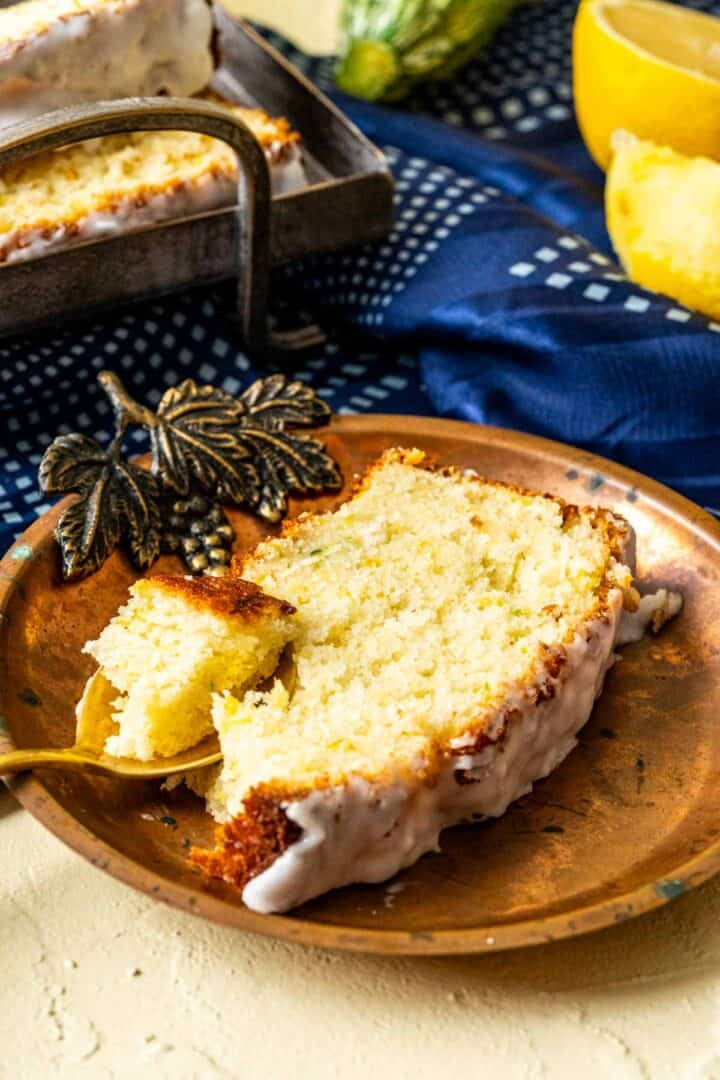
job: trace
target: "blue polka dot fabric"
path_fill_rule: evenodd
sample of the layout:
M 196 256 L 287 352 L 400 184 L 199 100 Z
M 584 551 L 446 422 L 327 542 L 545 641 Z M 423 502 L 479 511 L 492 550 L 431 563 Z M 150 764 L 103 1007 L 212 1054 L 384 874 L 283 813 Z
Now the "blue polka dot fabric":
M 449 416 L 530 431 L 583 446 L 649 473 L 711 509 L 720 507 L 720 324 L 628 282 L 614 258 L 604 226 L 601 176 L 585 152 L 573 117 L 570 44 L 575 0 L 532 1 L 519 8 L 488 50 L 449 83 L 418 89 L 410 101 L 391 107 L 354 102 L 332 90 L 330 61 L 310 59 L 273 34 L 272 41 L 336 100 L 387 155 L 396 179 L 395 225 L 385 241 L 296 263 L 277 272 L 273 285 L 274 317 L 283 322 L 318 321 L 328 337 L 323 346 L 261 363 L 241 349 L 231 322 L 232 300 L 222 287 L 143 304 L 63 331 L 0 343 L 0 543 L 6 547 L 47 505 L 37 488 L 36 471 L 43 451 L 57 434 L 78 430 L 104 442 L 111 438 L 112 413 L 95 377 L 103 367 L 117 371 L 134 397 L 155 405 L 166 388 L 189 376 L 234 393 L 274 368 L 312 385 L 338 414 L 380 412 Z M 144 450 L 144 434 L 130 433 L 129 450 Z M 691 6 L 720 14 L 720 5 L 698 0 Z

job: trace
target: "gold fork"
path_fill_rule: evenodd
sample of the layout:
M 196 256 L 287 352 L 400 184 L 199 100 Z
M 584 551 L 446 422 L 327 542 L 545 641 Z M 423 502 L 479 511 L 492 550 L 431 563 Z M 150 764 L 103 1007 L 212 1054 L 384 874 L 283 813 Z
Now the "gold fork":
M 71 771 L 85 771 L 118 778 L 144 780 L 167 777 L 218 763 L 222 756 L 216 734 L 210 735 L 194 746 L 176 755 L 145 761 L 116 757 L 105 753 L 103 749 L 107 738 L 113 732 L 112 703 L 117 697 L 117 691 L 99 670 L 89 679 L 77 708 L 76 742 L 68 748 L 20 749 L 0 754 L 0 775 L 36 769 L 63 769 Z

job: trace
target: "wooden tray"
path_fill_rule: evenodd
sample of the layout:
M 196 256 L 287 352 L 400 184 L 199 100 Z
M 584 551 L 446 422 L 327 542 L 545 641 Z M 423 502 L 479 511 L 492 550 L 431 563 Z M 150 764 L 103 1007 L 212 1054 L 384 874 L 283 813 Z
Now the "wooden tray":
M 560 768 L 497 822 L 445 831 L 440 854 L 428 856 L 398 877 L 403 890 L 389 892 L 386 885 L 350 887 L 327 895 L 284 917 L 253 914 L 222 882 L 207 882 L 186 863 L 187 842 L 208 845 L 213 827 L 201 801 L 183 789 L 165 795 L 158 785 L 49 774 L 14 778 L 10 787 L 31 813 L 84 857 L 135 888 L 208 919 L 284 939 L 351 950 L 405 953 L 470 953 L 534 944 L 607 926 L 666 902 L 718 871 L 720 861 L 720 525 L 690 502 L 640 475 L 570 447 L 511 432 L 428 418 L 370 416 L 337 418 L 322 436 L 347 480 L 390 445 L 418 445 L 443 462 L 472 467 L 485 475 L 560 494 L 572 500 L 611 507 L 626 516 L 638 532 L 639 580 L 648 587 L 667 585 L 684 592 L 685 609 L 659 636 L 625 648 L 577 748 Z M 0 747 L 69 744 L 74 730 L 73 708 L 93 662 L 79 653 L 83 643 L 98 632 L 123 600 L 135 574 L 118 553 L 94 576 L 75 584 L 60 585 L 52 530 L 59 511 L 52 510 L 29 529 L 0 563 L 0 710 L 8 729 Z M 241 549 L 273 530 L 238 512 L 232 515 Z M 168 557 L 156 563 L 156 571 L 177 572 L 180 566 Z M 342 493 L 310 503 L 327 508 L 343 498 Z M 309 505 L 295 501 L 291 514 Z

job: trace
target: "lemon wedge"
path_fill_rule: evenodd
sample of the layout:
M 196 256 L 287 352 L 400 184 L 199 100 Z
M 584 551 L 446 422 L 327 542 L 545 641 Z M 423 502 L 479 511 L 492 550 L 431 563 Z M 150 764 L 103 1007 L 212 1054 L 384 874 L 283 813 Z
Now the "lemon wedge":
M 624 133 L 616 133 L 613 140 L 614 155 L 608 171 L 605 196 L 607 226 L 615 249 L 630 278 L 639 284 L 665 294 L 720 321 L 720 232 L 717 227 L 720 216 L 720 163 L 703 157 L 690 158 L 672 150 Z
M 575 22 L 573 37 L 573 71 L 575 106 L 580 128 L 590 154 L 601 167 L 606 169 L 611 155 L 610 143 L 613 130 L 624 129 L 687 154 L 720 158 L 720 19 L 656 0 L 582 0 Z

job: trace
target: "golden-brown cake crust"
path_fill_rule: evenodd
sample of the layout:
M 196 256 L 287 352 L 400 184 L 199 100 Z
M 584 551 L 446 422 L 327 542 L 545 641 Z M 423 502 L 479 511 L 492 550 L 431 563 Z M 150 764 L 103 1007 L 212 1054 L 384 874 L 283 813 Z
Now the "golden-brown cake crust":
M 263 872 L 300 837 L 301 828 L 290 819 L 274 795 L 265 794 L 261 788 L 250 793 L 244 804 L 246 813 L 215 829 L 215 850 L 192 848 L 189 857 L 190 861 L 202 869 L 208 876 L 222 879 L 240 891 L 249 880 Z
M 293 615 L 296 609 L 289 603 L 266 594 L 255 584 L 236 577 L 222 577 L 202 576 L 198 577 L 158 575 L 151 578 L 152 583 L 204 610 L 210 610 L 217 615 L 241 617 L 245 620 L 254 618 Z

